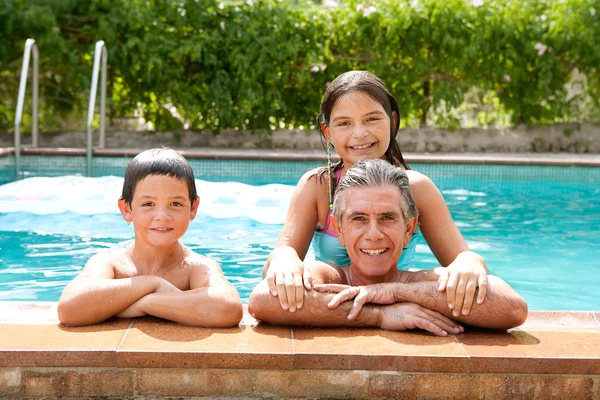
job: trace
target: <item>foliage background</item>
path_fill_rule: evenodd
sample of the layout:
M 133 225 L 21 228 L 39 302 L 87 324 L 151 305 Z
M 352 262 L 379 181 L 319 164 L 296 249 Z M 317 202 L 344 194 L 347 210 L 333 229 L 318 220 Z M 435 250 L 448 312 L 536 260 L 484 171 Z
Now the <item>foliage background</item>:
M 254 129 L 314 126 L 320 100 L 327 83 L 339 74 L 351 69 L 368 69 L 380 77 L 400 103 L 404 126 L 432 125 L 443 128 L 516 124 L 547 124 L 566 121 L 596 120 L 600 114 L 600 0 L 423 0 L 343 1 L 336 5 L 330 0 L 321 5 L 307 0 L 256 0 L 220 2 L 213 0 L 0 0 L 0 131 L 12 131 L 25 39 L 35 38 L 40 51 L 40 130 L 47 131 L 75 125 L 83 128 L 89 93 L 94 42 L 104 40 L 108 47 L 109 118 L 139 116 L 152 123 L 155 129 Z M 24 119 L 24 131 L 30 126 L 30 80 Z

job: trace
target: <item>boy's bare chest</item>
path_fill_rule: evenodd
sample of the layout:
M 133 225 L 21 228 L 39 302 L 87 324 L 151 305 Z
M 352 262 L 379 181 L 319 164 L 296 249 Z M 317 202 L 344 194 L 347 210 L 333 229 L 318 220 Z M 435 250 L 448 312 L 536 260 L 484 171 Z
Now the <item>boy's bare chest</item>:
M 150 275 L 157 276 L 166 280 L 181 290 L 190 290 L 190 269 L 183 266 L 174 267 L 167 270 L 161 270 L 156 273 L 146 273 L 145 271 L 141 271 L 132 264 L 122 263 L 116 263 L 113 267 L 114 274 L 116 279 L 129 278 L 140 276 Z

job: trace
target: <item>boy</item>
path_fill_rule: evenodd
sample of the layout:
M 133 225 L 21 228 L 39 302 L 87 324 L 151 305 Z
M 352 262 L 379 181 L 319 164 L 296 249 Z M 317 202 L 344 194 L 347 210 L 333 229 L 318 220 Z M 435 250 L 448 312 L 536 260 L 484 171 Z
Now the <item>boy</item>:
M 186 160 L 174 150 L 164 148 L 144 151 L 132 160 L 126 170 L 122 194 L 117 204 L 125 221 L 134 223 L 135 239 L 133 244 L 122 250 L 98 253 L 89 260 L 80 274 L 64 289 L 58 304 L 58 316 L 61 323 L 68 325 L 87 325 L 101 322 L 113 316 L 128 318 L 151 315 L 187 325 L 210 327 L 225 327 L 236 326 L 242 318 L 242 306 L 238 292 L 225 278 L 219 266 L 214 260 L 193 252 L 179 241 L 196 215 L 199 204 L 192 168 Z

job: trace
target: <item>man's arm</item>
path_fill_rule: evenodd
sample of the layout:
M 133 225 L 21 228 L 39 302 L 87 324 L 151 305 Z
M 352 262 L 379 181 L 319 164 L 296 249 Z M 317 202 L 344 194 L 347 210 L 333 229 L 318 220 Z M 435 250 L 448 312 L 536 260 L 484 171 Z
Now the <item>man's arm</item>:
M 249 302 L 249 312 L 257 319 L 271 324 L 282 325 L 322 327 L 378 327 L 386 329 L 399 330 L 421 328 L 442 336 L 447 332 L 459 333 L 461 328 L 457 324 L 437 313 L 423 308 L 414 304 L 395 304 L 387 306 L 379 306 L 371 305 L 365 306 L 359 316 L 351 320 L 347 318 L 352 304 L 345 303 L 334 309 L 330 309 L 327 305 L 335 295 L 331 293 L 322 293 L 312 290 L 304 292 L 304 305 L 294 312 L 283 310 L 279 304 L 279 300 L 270 293 L 267 282 L 263 280 L 252 292 Z M 345 283 L 345 276 L 340 269 L 323 263 L 316 263 L 311 269 L 311 273 L 315 282 L 340 283 Z
M 468 315 L 461 314 L 457 316 L 453 315 L 453 310 L 448 308 L 446 295 L 439 291 L 438 274 L 435 269 L 430 271 L 403 272 L 399 282 L 368 285 L 361 288 L 347 288 L 340 292 L 330 304 L 331 307 L 336 307 L 351 299 L 356 297 L 352 311 L 353 315 L 362 313 L 360 306 L 365 303 L 388 304 L 395 302 L 412 302 L 428 309 L 436 311 L 456 321 L 473 326 L 495 329 L 509 329 L 523 324 L 527 316 L 528 309 L 525 300 L 514 291 L 508 284 L 498 277 L 489 275 L 488 285 L 486 298 L 482 304 L 474 304 Z M 319 290 L 328 290 L 327 285 L 315 288 Z
M 137 316 L 146 314 L 165 319 L 185 325 L 209 327 L 228 327 L 237 326 L 242 318 L 243 311 L 239 294 L 233 285 L 226 280 L 219 265 L 213 260 L 202 257 L 201 261 L 195 262 L 190 272 L 190 290 L 177 292 L 170 292 L 152 293 L 143 297 L 127 311 L 133 316 Z
M 90 258 L 80 275 L 66 286 L 58 302 L 58 317 L 61 323 L 68 325 L 87 325 L 99 323 L 123 311 L 140 299 L 150 293 L 160 290 L 179 290 L 163 279 L 155 276 L 141 276 L 129 278 L 115 279 L 112 265 L 116 255 L 108 253 L 99 253 Z

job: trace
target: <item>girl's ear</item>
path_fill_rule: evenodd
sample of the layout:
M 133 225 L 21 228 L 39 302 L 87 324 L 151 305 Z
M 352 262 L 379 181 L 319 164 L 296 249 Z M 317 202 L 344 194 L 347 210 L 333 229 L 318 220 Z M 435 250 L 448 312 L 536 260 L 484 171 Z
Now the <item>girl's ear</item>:
M 197 213 L 198 208 L 200 203 L 200 197 L 197 197 L 195 201 L 192 204 L 190 214 L 190 221 L 194 220 Z
M 323 134 L 326 140 L 331 143 L 331 136 L 330 134 L 328 125 L 324 123 L 323 122 L 320 126 L 321 131 Z
M 131 207 L 124 199 L 119 199 L 118 202 L 118 206 L 121 213 L 125 221 L 128 223 L 132 222 Z

